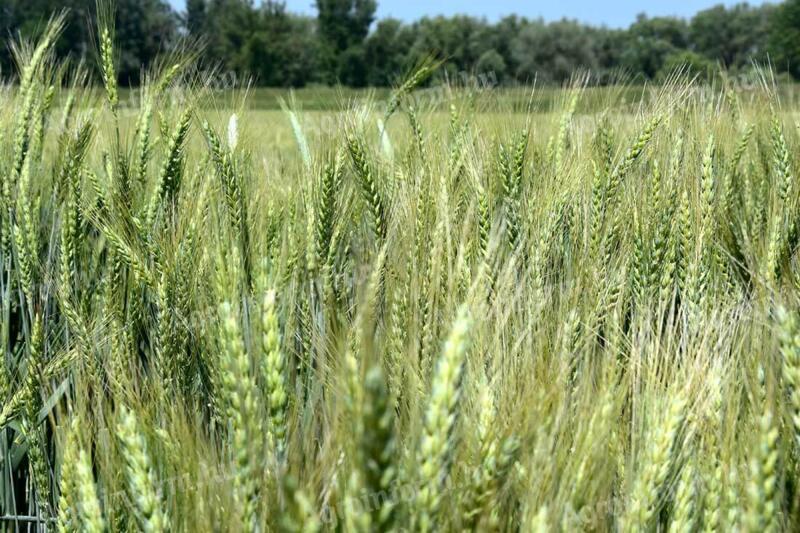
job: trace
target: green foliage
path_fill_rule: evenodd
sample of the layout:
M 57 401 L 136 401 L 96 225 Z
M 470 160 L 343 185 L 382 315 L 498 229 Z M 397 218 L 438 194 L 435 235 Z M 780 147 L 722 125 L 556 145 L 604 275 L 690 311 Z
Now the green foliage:
M 766 45 L 771 25 L 770 20 L 776 8 L 771 5 L 755 6 L 745 3 L 741 3 L 728 7 L 718 5 L 699 12 L 689 21 L 689 40 L 692 44 L 692 50 L 707 59 L 718 61 L 724 66 L 730 69 L 738 69 L 747 68 L 750 60 L 766 61 Z
M 656 76 L 659 81 L 666 81 L 677 72 L 681 72 L 705 82 L 710 81 L 713 77 L 716 67 L 714 63 L 702 56 L 694 52 L 688 51 L 680 51 L 672 54 L 666 57 Z
M 367 72 L 367 84 L 371 86 L 390 86 L 395 83 L 397 76 L 406 69 L 406 56 L 408 49 L 414 44 L 415 36 L 411 29 L 400 21 L 396 19 L 387 18 L 377 22 L 374 29 L 364 43 L 366 57 L 365 57 Z
M 437 77 L 468 82 L 472 75 L 504 84 L 533 82 L 558 85 L 568 81 L 575 71 L 592 71 L 592 83 L 614 83 L 622 69 L 637 81 L 662 80 L 680 66 L 697 72 L 721 65 L 733 74 L 750 73 L 753 60 L 762 63 L 770 60 L 777 70 L 800 77 L 800 51 L 797 47 L 797 2 L 720 5 L 699 12 L 690 19 L 640 16 L 626 30 L 597 27 L 566 19 L 549 22 L 510 15 L 495 22 L 465 15 L 426 17 L 408 24 L 392 18 L 375 20 L 377 0 L 316 0 L 316 16 L 291 13 L 280 0 L 188 0 L 182 14 L 175 13 L 166 0 L 116 0 L 112 29 L 119 47 L 114 62 L 122 86 L 141 84 L 142 67 L 152 66 L 160 52 L 203 48 L 201 69 L 212 76 L 215 88 L 228 89 L 249 84 L 274 87 L 299 87 L 316 84 L 341 84 L 355 87 L 395 85 L 398 75 L 432 54 L 445 60 Z M 26 38 L 38 34 L 50 14 L 66 8 L 66 27 L 55 48 L 58 58 L 92 59 L 97 45 L 86 21 L 96 17 L 96 0 L 7 0 L 0 12 L 0 30 L 7 35 L 19 32 Z M 7 76 L 15 70 L 13 56 L 4 48 L 0 50 L 0 67 Z
M 595 71 L 600 66 L 594 51 L 594 46 L 598 39 L 602 38 L 605 31 L 587 28 L 576 21 L 565 20 L 546 25 L 542 20 L 525 25 L 513 43 L 512 51 L 517 65 L 516 77 L 525 81 L 532 82 L 538 79 L 546 83 L 560 82 L 568 79 L 578 67 Z
M 114 10 L 113 24 L 116 41 L 121 44 L 117 73 L 123 84 L 139 84 L 143 65 L 151 63 L 159 53 L 166 51 L 175 44 L 178 31 L 178 18 L 166 0 L 114 0 Z M 54 48 L 60 58 L 70 57 L 75 61 L 82 59 L 92 60 L 97 49 L 96 33 L 92 33 L 90 22 L 97 17 L 96 0 L 6 0 L 0 10 L 0 31 L 5 39 L 18 33 L 27 38 L 37 35 L 44 27 L 51 16 L 63 12 L 66 18 L 65 29 Z M 3 46 L 0 50 L 0 68 L 5 77 L 14 72 L 14 61 L 7 47 Z
M 796 78 L 800 77 L 800 0 L 787 0 L 775 7 L 770 20 L 768 47 L 772 64 L 778 69 L 788 71 Z
M 681 19 L 669 17 L 661 17 L 649 18 L 644 15 L 640 15 L 627 32 L 620 58 L 621 64 L 635 74 L 641 73 L 646 79 L 654 79 L 663 68 L 668 57 L 688 47 L 688 30 L 686 21 Z
M 330 83 L 338 82 L 345 85 L 363 86 L 367 83 L 366 58 L 363 44 L 369 32 L 377 7 L 377 0 L 316 0 L 317 16 L 317 29 L 320 39 L 321 68 L 324 74 L 323 81 Z
M 507 72 L 507 67 L 506 62 L 502 55 L 496 50 L 492 48 L 484 52 L 478 59 L 475 65 L 475 71 L 478 76 L 491 76 L 494 82 L 501 82 L 505 79 Z

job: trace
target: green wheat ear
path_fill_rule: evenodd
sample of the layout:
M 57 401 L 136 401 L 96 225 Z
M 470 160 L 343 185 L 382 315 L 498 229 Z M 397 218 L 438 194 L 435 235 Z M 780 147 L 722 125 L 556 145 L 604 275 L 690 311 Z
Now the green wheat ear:
M 650 431 L 650 438 L 639 468 L 639 473 L 634 483 L 623 524 L 623 530 L 632 532 L 648 530 L 659 511 L 659 496 L 664 484 L 667 480 L 675 460 L 676 449 L 686 414 L 687 400 L 677 393 L 671 400 L 661 423 Z
M 429 56 L 425 58 L 412 70 L 392 93 L 387 104 L 382 123 L 386 124 L 390 118 L 400 106 L 405 97 L 422 84 L 431 76 L 442 63 Z
M 78 426 L 76 417 L 67 431 L 62 454 L 62 465 L 60 475 L 58 510 L 58 531 L 64 533 L 77 530 L 80 518 L 80 480 L 78 476 L 78 465 L 80 450 L 77 432 Z
M 362 194 L 368 208 L 371 226 L 378 242 L 382 242 L 385 238 L 387 229 L 386 210 L 382 194 L 379 190 L 376 176 L 369 160 L 365 145 L 356 135 L 352 134 L 347 137 L 347 144 L 354 170 L 358 179 Z
M 78 460 L 75 466 L 76 470 L 76 480 L 79 502 L 81 530 L 94 533 L 99 533 L 105 530 L 105 525 L 96 491 L 96 488 L 92 472 L 92 467 L 89 456 L 85 450 L 80 450 Z
M 322 530 L 322 524 L 313 503 L 303 488 L 299 486 L 297 480 L 291 475 L 285 475 L 281 481 L 281 491 L 287 503 L 286 507 L 281 514 L 278 521 L 278 530 L 284 533 L 316 533 Z
M 747 504 L 744 517 L 745 528 L 750 531 L 756 531 L 762 529 L 766 531 L 777 531 L 779 522 L 777 500 L 779 493 L 778 481 L 779 455 L 778 444 L 779 432 L 774 419 L 774 415 L 771 407 L 767 404 L 757 421 L 756 449 L 750 461 L 750 476 L 747 486 Z
M 392 493 L 397 475 L 397 438 L 395 434 L 395 421 L 394 404 L 390 397 L 381 366 L 375 365 L 367 371 L 364 386 L 364 401 L 362 410 L 364 431 L 360 443 L 366 489 L 372 494 L 381 494 L 382 498 L 372 511 L 371 525 L 382 531 L 392 531 L 395 527 L 397 502 L 392 499 Z
M 777 316 L 779 324 L 780 350 L 783 358 L 782 373 L 784 386 L 787 390 L 789 396 L 790 418 L 792 425 L 796 444 L 800 447 L 800 327 L 795 313 L 787 311 L 784 307 L 780 307 L 777 312 Z
M 461 383 L 464 364 L 470 340 L 469 332 L 472 323 L 469 311 L 466 307 L 462 307 L 444 344 L 431 385 L 431 391 L 425 415 L 424 428 L 418 451 L 420 489 L 416 496 L 414 509 L 418 519 L 417 527 L 422 531 L 429 531 L 435 528 L 438 513 L 442 500 L 441 487 L 448 474 L 450 460 L 455 451 L 456 438 L 453 434 L 459 410 L 458 405 L 461 393 Z
M 132 410 L 121 405 L 116 426 L 127 483 L 127 489 L 133 504 L 133 518 L 143 531 L 156 533 L 168 530 L 168 523 L 157 490 L 157 481 L 148 450 L 148 446 L 138 419 Z
M 261 313 L 262 345 L 263 362 L 261 366 L 264 382 L 266 386 L 266 400 L 269 419 L 268 432 L 275 453 L 279 460 L 283 458 L 286 446 L 288 407 L 288 392 L 285 375 L 286 369 L 285 355 L 282 349 L 276 306 L 276 294 L 274 290 L 267 290 L 264 294 Z
M 258 425 L 256 421 L 256 404 L 257 394 L 256 385 L 251 372 L 251 363 L 244 345 L 237 314 L 229 303 L 225 302 L 219 306 L 220 331 L 223 345 L 223 359 L 221 371 L 223 401 L 227 407 L 227 421 L 232 432 L 232 436 L 230 445 L 234 460 L 234 481 L 237 501 L 241 506 L 241 528 L 251 529 L 258 523 L 257 510 L 257 486 L 255 459 L 262 452 L 258 443 Z
M 58 526 L 59 532 L 84 531 L 99 533 L 105 531 L 105 525 L 95 483 L 89 454 L 81 447 L 79 434 L 80 428 L 79 418 L 75 417 L 72 421 L 66 435 L 60 488 Z
M 116 115 L 118 111 L 119 101 L 116 70 L 114 64 L 114 49 L 111 31 L 108 26 L 104 26 L 101 31 L 100 38 L 100 54 L 103 78 L 106 94 L 113 113 Z
M 696 506 L 698 489 L 696 479 L 696 471 L 694 460 L 690 459 L 687 463 L 683 465 L 676 489 L 674 499 L 672 512 L 673 518 L 668 529 L 672 533 L 686 532 L 693 531 L 697 516 Z

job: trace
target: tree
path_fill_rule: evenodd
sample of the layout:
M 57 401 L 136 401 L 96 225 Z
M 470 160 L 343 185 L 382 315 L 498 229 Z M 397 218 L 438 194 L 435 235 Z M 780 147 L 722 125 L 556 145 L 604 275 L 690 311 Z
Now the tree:
M 45 26 L 49 18 L 58 13 L 63 13 L 66 17 L 64 30 L 55 47 L 56 54 L 61 58 L 70 57 L 77 60 L 86 56 L 94 47 L 90 32 L 90 25 L 95 19 L 95 0 L 3 0 L 0 4 L 0 37 L 3 41 L 0 51 L 0 68 L 5 75 L 10 74 L 15 68 L 9 46 L 9 40 L 21 37 L 28 39 L 35 37 Z
M 772 6 L 753 7 L 743 2 L 728 9 L 722 4 L 697 13 L 691 20 L 689 27 L 689 39 L 693 50 L 709 59 L 719 61 L 727 68 L 746 66 L 753 58 L 763 58 L 766 48 L 769 20 Z
M 657 81 L 665 81 L 673 74 L 680 72 L 691 77 L 695 77 L 700 80 L 707 81 L 711 79 L 715 70 L 715 64 L 705 57 L 695 52 L 684 50 L 672 54 L 668 56 L 656 76 Z
M 320 52 L 323 72 L 329 82 L 341 81 L 345 83 L 349 80 L 357 83 L 366 77 L 356 73 L 364 71 L 365 55 L 363 45 L 375 16 L 377 5 L 375 0 L 316 0 L 318 28 L 321 43 Z
M 186 10 L 183 19 L 185 28 L 190 35 L 194 36 L 198 36 L 202 35 L 206 24 L 206 0 L 186 0 Z
M 596 42 L 592 29 L 574 21 L 567 19 L 547 25 L 541 20 L 524 27 L 515 42 L 513 53 L 518 64 L 517 79 L 526 82 L 531 82 L 535 79 L 547 83 L 560 83 L 569 79 L 577 69 L 595 70 L 598 65 L 594 47 Z
M 528 24 L 528 21 L 515 15 L 502 18 L 493 27 L 490 36 L 492 47 L 500 54 L 506 66 L 506 72 L 508 77 L 513 77 L 518 67 L 513 51 L 514 42 L 523 27 Z
M 495 23 L 468 15 L 425 17 L 408 25 L 392 18 L 375 22 L 376 0 L 313 0 L 318 10 L 317 17 L 298 16 L 287 11 L 283 0 L 186 0 L 185 11 L 178 16 L 165 0 L 116 0 L 117 66 L 122 84 L 137 84 L 141 70 L 185 35 L 204 44 L 201 62 L 238 78 L 251 76 L 259 85 L 300 86 L 310 83 L 341 83 L 353 86 L 389 86 L 422 58 L 434 55 L 444 60 L 435 77 L 459 80 L 474 74 L 493 75 L 492 81 L 502 83 L 528 82 L 563 83 L 577 70 L 590 70 L 600 84 L 626 78 L 617 75 L 620 70 L 641 79 L 660 79 L 680 63 L 703 73 L 709 63 L 718 62 L 732 70 L 746 69 L 752 60 L 770 59 L 778 70 L 789 69 L 795 77 L 800 77 L 800 0 L 788 0 L 779 5 L 750 6 L 744 2 L 730 7 L 720 5 L 698 12 L 690 21 L 673 17 L 649 17 L 641 14 L 628 29 L 597 28 L 568 20 L 547 23 L 516 16 L 505 17 Z M 97 48 L 95 25 L 97 0 L 0 0 L 0 33 L 5 37 L 35 37 L 53 13 L 66 9 L 66 27 L 55 48 L 58 58 L 93 56 Z M 12 55 L 6 46 L 0 49 L 0 72 L 6 76 L 15 71 Z
M 239 72 L 249 64 L 245 54 L 247 42 L 253 35 L 257 29 L 257 14 L 251 0 L 206 0 L 201 20 L 203 21 L 202 32 L 198 34 L 202 39 L 205 45 L 203 59 L 207 64 L 221 69 L 227 72 Z
M 116 66 L 121 83 L 139 83 L 141 71 L 161 52 L 169 48 L 177 34 L 177 17 L 165 0 L 115 0 L 115 38 L 118 57 Z M 65 28 L 55 47 L 56 55 L 62 59 L 69 57 L 75 60 L 83 59 L 97 50 L 96 35 L 93 26 L 96 20 L 96 0 L 5 0 L 0 8 L 0 30 L 8 37 L 20 36 L 30 38 L 43 28 L 49 18 L 58 13 L 65 14 Z M 3 47 L 0 57 L 0 65 L 5 73 L 13 69 L 13 62 L 7 47 Z
M 313 21 L 306 17 L 299 17 L 287 13 L 283 3 L 267 1 L 262 6 L 257 15 L 258 19 L 254 33 L 248 38 L 241 54 L 243 70 L 254 76 L 257 84 L 272 86 L 301 86 L 315 80 L 314 76 L 316 71 L 314 64 L 315 36 L 313 30 Z
M 139 84 L 141 71 L 161 53 L 169 49 L 177 35 L 177 18 L 175 14 L 164 0 L 116 0 L 115 29 L 116 48 L 119 53 L 117 71 L 120 81 L 125 84 Z
M 491 48 L 482 54 L 478 60 L 475 67 L 475 73 L 483 79 L 489 79 L 494 83 L 502 83 L 506 76 L 506 62 L 497 50 Z
M 627 31 L 614 29 L 600 28 L 595 35 L 595 41 L 594 48 L 597 64 L 597 80 L 601 83 L 614 83 L 625 77 L 621 75 L 622 58 L 627 42 Z
M 375 14 L 377 4 L 375 0 L 316 0 L 316 6 L 318 10 L 318 19 L 320 34 L 338 53 L 354 45 L 360 44 L 367 36 Z
M 625 52 L 620 57 L 621 64 L 635 74 L 642 74 L 649 79 L 654 79 L 662 68 L 667 58 L 678 51 L 687 48 L 688 42 L 688 27 L 685 20 L 672 17 L 661 17 L 649 18 L 645 15 L 641 14 L 627 32 L 627 37 L 624 47 Z
M 415 60 L 433 53 L 444 59 L 445 63 L 441 69 L 442 73 L 452 79 L 457 78 L 460 74 L 469 73 L 474 69 L 480 57 L 487 49 L 492 48 L 492 32 L 485 20 L 464 16 L 446 17 L 438 16 L 431 18 L 423 18 L 412 26 L 412 30 L 416 37 L 410 53 L 410 59 Z
M 405 54 L 412 46 L 414 38 L 413 31 L 396 19 L 389 18 L 379 21 L 376 25 L 375 30 L 370 34 L 365 43 L 367 74 L 367 84 L 374 86 L 389 86 L 396 81 L 396 77 L 402 74 L 408 65 L 408 59 Z
M 787 0 L 775 8 L 774 13 L 770 19 L 770 27 L 768 39 L 768 47 L 772 63 L 780 70 L 786 70 L 791 73 L 793 77 L 800 78 L 800 0 Z
M 300 86 L 310 83 L 318 83 L 322 81 L 318 65 L 319 47 L 319 41 L 316 31 L 316 20 L 308 16 L 289 15 L 290 28 L 285 43 L 286 55 L 289 60 L 285 68 L 285 86 Z

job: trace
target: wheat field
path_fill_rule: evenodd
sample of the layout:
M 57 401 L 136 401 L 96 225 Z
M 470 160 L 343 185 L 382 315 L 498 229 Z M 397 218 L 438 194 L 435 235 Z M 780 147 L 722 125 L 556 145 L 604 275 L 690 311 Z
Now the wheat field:
M 593 90 L 593 110 L 581 109 L 585 77 L 557 92 L 549 108 L 500 112 L 491 91 L 444 88 L 434 105 L 416 90 L 434 66 L 425 62 L 389 95 L 346 100 L 338 113 L 303 112 L 287 98 L 282 112 L 251 112 L 244 95 L 217 102 L 188 57 L 168 56 L 148 74 L 136 108 L 120 106 L 111 33 L 99 26 L 103 92 L 94 89 L 83 66 L 55 64 L 51 49 L 61 24 L 57 18 L 36 43 L 17 43 L 18 77 L 0 89 L 0 340 L 0 531 L 625 531 L 792 531 L 800 524 L 800 193 L 795 154 L 800 143 L 800 115 L 766 70 L 759 85 L 699 85 L 677 74 L 663 86 L 643 88 L 633 103 L 626 87 Z

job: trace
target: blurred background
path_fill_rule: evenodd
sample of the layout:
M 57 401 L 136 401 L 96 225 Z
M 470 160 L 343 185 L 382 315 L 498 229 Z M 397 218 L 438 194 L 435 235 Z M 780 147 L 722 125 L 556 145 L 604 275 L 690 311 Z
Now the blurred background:
M 137 86 L 143 70 L 160 54 L 176 47 L 203 48 L 202 64 L 237 80 L 247 79 L 262 87 L 292 87 L 341 85 L 351 87 L 388 87 L 416 64 L 432 54 L 444 62 L 437 77 L 481 76 L 485 83 L 498 86 L 562 84 L 577 71 L 591 70 L 593 84 L 606 84 L 623 79 L 629 83 L 662 80 L 679 65 L 701 78 L 711 78 L 724 69 L 727 75 L 747 77 L 756 64 L 769 63 L 786 81 L 800 78 L 800 0 L 771 3 L 714 4 L 700 0 L 668 2 L 605 1 L 574 0 L 558 2 L 478 1 L 324 0 L 294 0 L 290 2 L 234 0 L 116 0 L 115 11 L 119 82 Z M 0 5 L 0 30 L 5 37 L 35 36 L 53 13 L 68 9 L 69 25 L 56 47 L 60 56 L 94 61 L 96 50 L 94 31 L 96 0 L 1 0 Z M 5 79 L 14 73 L 13 56 L 7 46 L 0 48 L 0 68 Z

